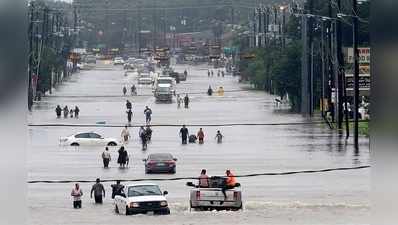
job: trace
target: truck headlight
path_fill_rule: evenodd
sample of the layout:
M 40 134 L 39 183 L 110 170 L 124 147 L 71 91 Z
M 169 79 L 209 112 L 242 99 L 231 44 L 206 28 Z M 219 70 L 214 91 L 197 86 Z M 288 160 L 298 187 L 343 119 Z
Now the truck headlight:
M 133 202 L 129 204 L 130 208 L 135 208 L 139 207 L 139 203 L 135 202 Z
M 161 201 L 160 204 L 160 206 L 165 207 L 168 205 L 167 201 Z

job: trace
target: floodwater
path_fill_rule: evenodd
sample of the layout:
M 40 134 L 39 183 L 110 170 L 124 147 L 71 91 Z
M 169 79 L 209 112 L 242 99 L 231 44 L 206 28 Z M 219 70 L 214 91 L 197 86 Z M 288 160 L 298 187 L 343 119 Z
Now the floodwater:
M 133 125 L 144 124 L 144 108 L 147 104 L 153 109 L 152 124 L 166 124 L 179 126 L 153 127 L 152 142 L 146 152 L 142 152 L 138 139 L 138 128 L 129 128 L 134 139 L 125 147 L 133 159 L 128 169 L 119 169 L 116 164 L 117 148 L 111 147 L 112 159 L 111 168 L 103 170 L 100 155 L 104 147 L 59 147 L 59 137 L 81 132 L 94 131 L 108 137 L 120 138 L 121 127 L 29 127 L 28 180 L 95 180 L 98 176 L 102 179 L 119 179 L 190 177 L 199 175 L 201 169 L 205 168 L 210 175 L 223 175 L 226 169 L 230 169 L 238 175 L 245 174 L 360 166 L 370 164 L 369 143 L 367 138 L 360 138 L 360 153 L 355 155 L 351 139 L 347 144 L 344 138 L 320 124 L 314 125 L 210 126 L 205 126 L 213 124 L 248 123 L 272 123 L 309 122 L 305 118 L 276 107 L 272 96 L 261 91 L 248 91 L 247 86 L 238 83 L 233 76 L 207 78 L 207 65 L 197 66 L 175 66 L 178 71 L 188 70 L 188 80 L 177 85 L 178 94 L 191 93 L 190 109 L 178 109 L 176 104 L 156 104 L 150 87 L 138 86 L 138 96 L 122 97 L 122 87 L 136 81 L 134 77 L 125 77 L 122 68 L 99 64 L 96 69 L 75 74 L 52 94 L 35 107 L 27 120 L 32 124 L 94 124 L 101 121 L 109 125 L 124 125 L 127 120 L 125 109 L 126 98 L 133 102 Z M 91 184 L 81 184 L 84 193 L 82 210 L 73 210 L 70 194 L 73 184 L 28 184 L 29 224 L 39 225 L 72 224 L 199 224 L 307 224 L 369 224 L 369 213 L 370 169 L 308 174 L 239 178 L 243 192 L 244 210 L 236 212 L 190 212 L 188 198 L 190 188 L 184 185 L 186 181 L 168 181 L 154 182 L 169 192 L 168 199 L 172 215 L 164 216 L 140 215 L 127 217 L 115 214 L 110 193 L 110 183 L 105 183 L 107 194 L 103 205 L 95 205 L 90 197 Z M 178 159 L 176 175 L 145 175 L 142 159 L 154 152 L 170 152 Z M 181 146 L 178 134 L 180 124 L 194 124 L 202 126 L 206 136 L 204 145 L 192 144 Z M 54 110 L 57 104 L 80 107 L 80 118 L 56 119 Z M 209 96 L 205 94 L 209 85 L 213 87 L 224 86 L 225 96 Z M 217 144 L 214 139 L 217 130 L 221 130 L 225 138 L 223 144 Z M 190 133 L 197 133 L 199 126 L 188 126 Z

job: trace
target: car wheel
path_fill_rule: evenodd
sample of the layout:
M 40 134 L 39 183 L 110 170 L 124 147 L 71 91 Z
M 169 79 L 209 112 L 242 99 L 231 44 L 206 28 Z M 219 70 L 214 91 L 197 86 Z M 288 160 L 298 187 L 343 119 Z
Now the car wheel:
M 116 146 L 118 144 L 114 142 L 110 142 L 106 145 L 111 146 Z
M 173 174 L 177 173 L 176 172 L 176 168 L 173 168 L 171 172 Z
M 145 169 L 145 174 L 150 174 L 150 170 Z
M 115 203 L 115 213 L 119 214 L 119 210 L 117 205 Z
M 130 215 L 129 211 L 127 206 L 126 205 L 126 210 L 125 214 L 126 216 Z
M 79 146 L 80 144 L 75 142 L 70 145 L 72 146 Z

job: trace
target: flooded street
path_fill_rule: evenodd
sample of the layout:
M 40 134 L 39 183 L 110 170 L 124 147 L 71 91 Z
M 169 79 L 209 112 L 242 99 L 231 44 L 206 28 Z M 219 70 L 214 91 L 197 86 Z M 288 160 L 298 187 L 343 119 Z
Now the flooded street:
M 152 125 L 173 125 L 171 126 L 154 126 L 152 140 L 146 152 L 142 152 L 138 136 L 138 127 L 129 128 L 133 138 L 125 148 L 132 158 L 128 169 L 119 169 L 117 163 L 117 147 L 110 147 L 112 158 L 109 169 L 103 169 L 101 158 L 103 147 L 67 147 L 59 145 L 59 138 L 81 132 L 94 131 L 106 137 L 120 138 L 121 127 L 29 126 L 28 155 L 28 180 L 76 180 L 117 179 L 192 177 L 199 176 L 201 169 L 207 169 L 209 176 L 223 176 L 226 169 L 230 169 L 237 175 L 271 172 L 278 172 L 360 166 L 370 164 L 369 143 L 367 138 L 360 138 L 360 153 L 355 155 L 351 142 L 345 145 L 345 140 L 324 124 L 276 125 L 276 123 L 291 123 L 310 122 L 305 118 L 276 107 L 274 101 L 275 97 L 261 91 L 248 90 L 248 86 L 238 83 L 238 78 L 230 76 L 222 77 L 207 77 L 207 65 L 195 66 L 174 66 L 177 71 L 188 71 L 188 80 L 177 85 L 177 94 L 191 93 L 190 109 L 178 109 L 175 101 L 171 104 L 156 104 L 150 86 L 138 86 L 138 96 L 122 96 L 122 88 L 125 84 L 128 89 L 135 80 L 134 76 L 125 77 L 123 68 L 99 63 L 96 69 L 75 74 L 51 95 L 35 106 L 28 118 L 29 124 L 80 124 L 91 125 L 101 121 L 108 125 L 123 126 L 127 121 L 125 103 L 128 98 L 133 104 L 133 126 L 145 124 L 144 107 L 152 107 Z M 28 184 L 29 225 L 104 224 L 211 224 L 327 224 L 369 224 L 370 169 L 321 173 L 238 178 L 242 190 L 244 210 L 236 212 L 223 211 L 217 212 L 189 212 L 189 187 L 185 186 L 186 180 L 153 182 L 170 193 L 167 197 L 172 213 L 167 216 L 140 215 L 127 217 L 115 214 L 111 193 L 110 183 L 104 183 L 107 193 L 104 204 L 98 207 L 90 197 L 91 182 L 81 184 L 84 193 L 82 210 L 73 210 L 70 194 L 73 184 Z M 177 172 L 173 175 L 145 175 L 143 159 L 150 153 L 168 152 L 177 158 Z M 206 134 L 204 145 L 194 144 L 180 145 L 179 130 L 182 124 L 187 124 L 190 133 L 196 134 L 201 126 Z M 57 119 L 54 109 L 57 105 L 73 107 L 77 105 L 80 109 L 80 118 Z M 209 85 L 215 89 L 223 85 L 225 92 L 224 96 L 208 96 L 206 92 Z M 217 130 L 221 130 L 225 138 L 223 144 L 217 144 L 214 138 Z M 233 123 L 270 124 L 255 126 L 238 125 L 230 126 L 207 126 Z

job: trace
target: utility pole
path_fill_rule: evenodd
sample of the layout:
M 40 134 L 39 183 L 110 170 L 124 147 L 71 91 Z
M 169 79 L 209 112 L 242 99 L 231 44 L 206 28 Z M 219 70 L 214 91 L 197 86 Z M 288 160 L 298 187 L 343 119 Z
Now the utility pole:
M 256 16 L 256 11 L 257 13 L 256 9 L 254 9 L 253 16 L 253 39 L 254 43 L 253 41 L 253 46 L 256 47 L 258 46 L 257 39 L 257 31 Z
M 327 24 L 327 56 L 326 61 L 327 59 L 328 79 L 327 91 L 326 94 L 328 99 L 328 108 L 330 112 L 335 111 L 335 108 L 331 109 L 329 107 L 332 107 L 332 89 L 334 86 L 334 73 L 332 59 L 332 21 L 328 19 Z M 332 19 L 332 0 L 328 0 L 328 17 Z M 335 122 L 335 117 L 333 112 L 332 118 L 332 122 Z M 333 27 L 333 32 L 335 31 Z
M 324 33 L 324 23 L 325 22 L 321 21 L 321 40 L 320 44 L 321 54 L 321 71 L 322 69 L 321 76 L 321 114 L 322 118 L 325 118 L 325 106 L 324 108 L 325 102 L 324 104 L 325 96 L 325 59 L 325 55 L 324 38 L 325 40 Z
M 343 72 L 344 64 L 344 59 L 342 51 L 342 23 L 338 18 L 336 14 L 336 33 L 337 63 L 338 67 L 337 74 L 337 105 L 337 121 L 338 129 L 340 130 L 342 129 L 343 119 L 343 83 L 344 76 Z M 341 6 L 341 0 L 337 0 L 337 3 L 338 11 L 341 11 L 342 7 Z
M 286 25 L 286 6 L 283 6 L 282 9 L 283 13 L 282 22 L 282 47 L 284 50 L 286 42 L 285 37 L 286 27 L 285 29 Z
M 269 9 L 264 7 L 262 8 L 263 20 L 263 30 L 264 48 L 267 44 L 267 37 L 268 21 L 268 15 L 267 10 Z
M 33 30 L 34 16 L 34 12 L 35 6 L 33 0 L 30 4 L 29 20 L 29 57 L 28 76 L 28 110 L 31 111 L 33 103 L 33 93 L 32 80 L 33 60 Z
M 258 36 L 257 34 L 258 38 L 257 38 L 258 40 L 258 47 L 262 48 L 262 26 L 263 28 L 262 21 L 262 14 L 261 7 L 259 7 L 258 9 L 257 7 L 258 23 Z
M 352 10 L 353 8 L 353 39 L 354 71 L 354 147 L 356 152 L 360 151 L 359 150 L 358 139 L 358 130 L 359 110 L 358 112 L 359 106 L 359 64 L 358 59 L 359 61 L 358 44 L 358 36 L 359 24 L 358 17 L 357 0 L 353 0 L 352 5 L 353 5 Z

